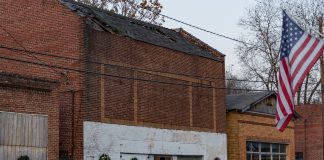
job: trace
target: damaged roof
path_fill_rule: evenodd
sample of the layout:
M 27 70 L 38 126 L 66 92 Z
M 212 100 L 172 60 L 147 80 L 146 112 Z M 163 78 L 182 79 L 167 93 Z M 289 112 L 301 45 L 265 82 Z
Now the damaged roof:
M 228 111 L 235 110 L 242 112 L 244 112 L 249 109 L 256 104 L 273 95 L 275 95 L 277 94 L 273 91 L 266 91 L 262 92 L 250 92 L 245 94 L 235 95 L 227 95 L 226 98 L 226 103 L 227 109 Z
M 200 47 L 192 43 L 187 39 L 183 37 L 180 33 L 175 30 L 169 29 L 159 26 L 151 24 L 141 21 L 133 19 L 123 16 L 107 11 L 76 2 L 72 0 L 60 0 L 61 3 L 67 7 L 72 11 L 77 12 L 78 15 L 85 17 L 90 18 L 101 23 L 101 27 L 108 28 L 108 30 L 120 35 L 132 38 L 133 39 L 159 46 L 183 52 L 188 54 L 202 57 L 207 58 L 218 61 L 223 61 L 221 57 L 225 56 L 218 51 L 219 55 L 216 55 L 211 52 Z

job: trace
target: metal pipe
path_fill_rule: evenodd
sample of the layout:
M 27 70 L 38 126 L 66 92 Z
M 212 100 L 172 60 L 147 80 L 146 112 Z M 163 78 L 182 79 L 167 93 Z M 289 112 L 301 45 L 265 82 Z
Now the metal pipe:
M 72 147 L 71 152 L 72 160 L 74 159 L 74 155 L 75 143 L 74 139 L 75 129 L 75 122 L 74 124 L 75 118 L 75 95 L 76 91 L 71 90 L 72 98 L 71 97 L 72 101 L 72 105 L 71 103 L 72 111 L 72 133 L 71 137 L 72 141 Z

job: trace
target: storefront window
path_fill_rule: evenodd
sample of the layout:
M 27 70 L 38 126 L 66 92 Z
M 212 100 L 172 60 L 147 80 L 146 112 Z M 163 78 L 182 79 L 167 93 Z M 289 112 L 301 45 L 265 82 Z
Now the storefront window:
M 246 144 L 246 153 L 247 160 L 286 160 L 286 144 L 273 143 L 255 142 L 251 141 L 247 141 Z

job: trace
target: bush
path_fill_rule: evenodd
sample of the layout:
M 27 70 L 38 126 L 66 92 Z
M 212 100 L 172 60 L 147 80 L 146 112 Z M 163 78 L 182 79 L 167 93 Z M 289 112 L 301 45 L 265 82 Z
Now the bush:
M 111 160 L 109 156 L 106 154 L 102 154 L 99 158 L 99 160 Z
M 26 155 L 22 156 L 21 156 L 16 160 L 30 160 L 30 158 Z

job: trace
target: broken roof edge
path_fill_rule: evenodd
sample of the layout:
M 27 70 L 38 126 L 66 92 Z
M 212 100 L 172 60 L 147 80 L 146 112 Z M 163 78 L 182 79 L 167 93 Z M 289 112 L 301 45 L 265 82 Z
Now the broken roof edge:
M 260 98 L 256 101 L 255 102 L 250 104 L 249 106 L 250 107 L 243 111 L 246 111 L 252 107 L 254 105 L 255 105 L 260 102 L 273 95 L 276 95 L 276 92 L 274 91 L 268 91 L 268 93 L 264 95 L 264 96 Z
M 228 109 L 229 107 L 227 104 L 226 107 L 228 112 L 235 111 L 237 111 L 243 113 L 249 110 L 251 107 L 267 98 L 272 95 L 276 95 L 276 92 L 274 91 L 264 91 L 268 93 L 265 94 L 261 96 L 263 97 L 261 97 L 255 101 L 249 104 L 244 106 L 245 107 L 237 108 L 232 108 Z
M 181 33 L 181 32 L 189 36 L 195 41 L 199 43 L 199 45 L 202 45 L 215 52 L 219 54 L 221 55 L 219 56 L 225 57 L 226 55 L 216 49 L 208 44 L 204 42 L 195 36 L 188 32 L 182 28 L 174 28 L 176 29 L 172 29 L 175 30 L 177 32 Z
M 107 32 L 114 33 L 121 36 L 128 37 L 132 39 L 146 43 L 165 48 L 184 53 L 193 56 L 197 56 L 203 58 L 205 58 L 219 62 L 224 63 L 225 60 L 222 56 L 216 55 L 210 51 L 205 50 L 189 41 L 188 39 L 184 37 L 178 32 L 172 29 L 142 21 L 137 19 L 131 18 L 102 9 L 78 2 L 71 0 L 58 0 L 61 4 L 65 6 L 73 12 L 74 12 L 80 16 L 87 18 L 87 20 L 95 22 L 103 31 Z M 151 40 L 144 40 L 133 35 L 124 34 L 123 30 L 118 28 L 119 27 L 108 23 L 99 16 L 96 12 L 100 12 L 109 16 L 114 17 L 123 21 L 127 21 L 139 24 L 139 25 L 148 26 L 157 29 L 166 30 L 169 32 L 174 32 L 174 34 L 178 34 L 178 37 L 182 37 L 180 41 L 185 41 L 189 46 L 185 49 L 181 47 L 174 47 L 175 45 L 167 45 L 161 42 L 161 44 L 154 42 L 149 41 Z M 215 49 L 212 49 L 222 55 L 224 55 Z M 118 32 L 114 31 L 117 30 Z M 182 44 L 177 44 L 180 45 Z

